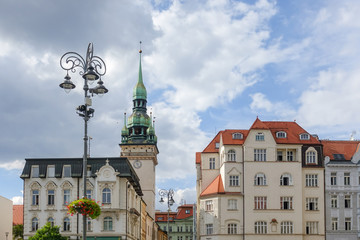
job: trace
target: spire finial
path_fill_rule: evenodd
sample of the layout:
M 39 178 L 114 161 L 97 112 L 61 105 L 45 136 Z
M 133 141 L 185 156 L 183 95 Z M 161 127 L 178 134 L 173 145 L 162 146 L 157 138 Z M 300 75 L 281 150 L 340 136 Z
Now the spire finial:
M 140 48 L 139 52 L 141 55 L 142 51 L 141 46 L 142 42 L 143 41 L 138 42 L 140 43 Z

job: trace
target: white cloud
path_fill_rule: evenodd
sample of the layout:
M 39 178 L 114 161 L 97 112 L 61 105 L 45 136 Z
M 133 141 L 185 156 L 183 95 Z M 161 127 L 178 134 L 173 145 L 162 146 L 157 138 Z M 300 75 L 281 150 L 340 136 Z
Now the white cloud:
M 23 203 L 23 197 L 21 196 L 15 196 L 10 199 L 13 201 L 13 205 L 22 205 Z
M 23 160 L 15 160 L 15 161 L 4 163 L 0 163 L 0 168 L 3 168 L 7 170 L 22 170 L 25 164 L 25 161 Z

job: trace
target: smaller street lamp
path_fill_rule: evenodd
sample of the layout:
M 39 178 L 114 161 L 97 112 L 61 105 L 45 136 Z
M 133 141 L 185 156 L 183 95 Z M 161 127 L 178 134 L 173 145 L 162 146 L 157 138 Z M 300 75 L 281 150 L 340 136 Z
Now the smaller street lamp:
M 167 199 L 168 210 L 167 219 L 167 230 L 169 236 L 169 213 L 171 209 L 171 207 L 175 202 L 173 198 L 174 194 L 174 190 L 172 189 L 167 190 L 163 189 L 160 189 L 159 192 L 160 197 L 161 195 L 160 203 L 164 203 L 164 197 L 168 198 Z

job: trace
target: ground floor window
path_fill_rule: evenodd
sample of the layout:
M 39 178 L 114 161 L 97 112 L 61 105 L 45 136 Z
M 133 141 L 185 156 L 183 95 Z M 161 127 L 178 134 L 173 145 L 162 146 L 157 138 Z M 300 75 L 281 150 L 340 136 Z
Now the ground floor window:
M 237 224 L 233 223 L 229 223 L 231 224 L 228 224 L 228 234 L 237 234 Z

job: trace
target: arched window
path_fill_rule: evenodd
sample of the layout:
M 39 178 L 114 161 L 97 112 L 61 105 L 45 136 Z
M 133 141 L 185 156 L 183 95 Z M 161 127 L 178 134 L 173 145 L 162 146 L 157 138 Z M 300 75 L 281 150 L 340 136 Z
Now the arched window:
M 113 222 L 111 217 L 106 217 L 104 218 L 103 227 L 104 231 L 111 231 L 113 228 Z
M 278 131 L 280 132 L 276 132 L 276 137 L 279 138 L 286 138 L 287 134 L 286 136 L 286 132 L 282 131 Z
M 267 222 L 265 221 L 259 221 L 255 222 L 255 234 L 267 234 Z
M 243 134 L 241 133 L 233 133 L 232 138 L 235 139 L 243 139 Z
M 102 203 L 111 203 L 111 190 L 108 188 L 104 188 L 102 192 Z
M 39 223 L 38 218 L 34 217 L 32 220 L 32 228 L 31 226 L 32 231 L 37 231 L 38 229 L 38 227 Z
M 261 173 L 259 173 L 255 175 L 254 181 L 254 185 L 257 186 L 266 185 L 266 178 L 265 174 Z
M 280 227 L 281 225 L 281 234 L 292 234 L 293 232 L 293 223 L 290 221 L 282 221 Z
M 64 217 L 63 226 L 63 231 L 70 231 L 70 220 L 67 216 L 65 219 Z
M 306 164 L 317 164 L 316 152 L 312 150 L 311 150 L 307 152 L 306 153 Z
M 49 217 L 47 221 L 48 222 L 49 222 L 52 228 L 54 225 L 54 218 L 50 217 Z
M 307 133 L 304 133 L 300 134 L 300 140 L 310 140 L 310 135 Z
M 229 150 L 228 153 L 228 161 L 236 161 L 236 155 L 235 150 Z
M 292 178 L 291 174 L 286 173 L 282 175 L 281 174 L 280 181 L 280 185 L 285 186 L 293 185 Z

